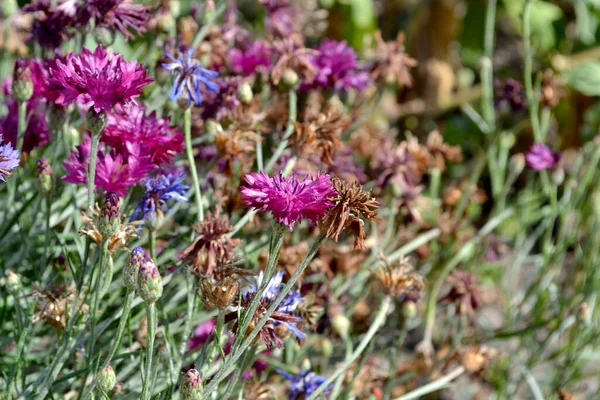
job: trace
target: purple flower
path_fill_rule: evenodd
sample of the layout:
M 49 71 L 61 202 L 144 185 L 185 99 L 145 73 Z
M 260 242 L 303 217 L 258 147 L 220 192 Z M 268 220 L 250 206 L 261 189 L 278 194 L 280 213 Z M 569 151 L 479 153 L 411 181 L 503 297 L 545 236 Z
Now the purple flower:
M 532 145 L 529 151 L 525 154 L 526 161 L 529 167 L 537 171 L 552 169 L 557 165 L 561 158 L 561 152 L 556 152 L 551 149 L 543 143 L 537 143 Z
M 218 85 L 217 91 L 200 91 L 204 93 L 204 98 L 202 114 L 201 115 L 203 120 L 213 119 L 220 120 L 227 115 L 227 112 L 241 105 L 237 95 L 238 88 L 243 81 L 241 76 L 226 76 L 228 77 L 218 78 L 214 82 Z
M 183 136 L 175 126 L 171 126 L 169 119 L 157 118 L 155 112 L 145 116 L 145 107 L 138 105 L 125 109 L 119 106 L 112 112 L 108 112 L 108 123 L 102 134 L 102 140 L 121 153 L 127 153 L 127 146 L 133 144 L 140 144 L 150 155 L 154 164 L 170 163 L 171 159 L 178 153 L 183 151 Z
M 309 370 L 302 370 L 299 374 L 295 376 L 278 369 L 277 372 L 282 375 L 288 380 L 291 381 L 289 396 L 289 400 L 296 400 L 308 398 L 312 394 L 314 393 L 317 388 L 327 380 L 325 377 L 317 375 L 317 374 Z M 324 392 L 331 390 L 332 386 L 328 385 Z
M 519 81 L 510 78 L 502 82 L 498 80 L 494 83 L 496 93 L 495 100 L 496 107 L 503 109 L 507 109 L 506 111 L 517 113 L 523 112 L 527 105 L 526 95 L 523 86 Z
M 76 25 L 76 21 L 73 14 L 66 12 L 70 10 L 68 6 L 72 4 L 72 0 L 68 0 L 63 2 L 56 2 L 49 0 L 34 0 L 32 3 L 24 7 L 23 11 L 27 13 L 32 13 L 34 17 L 32 26 L 27 41 L 38 43 L 43 47 L 48 49 L 55 50 L 59 48 L 63 42 L 71 38 L 73 35 L 71 31 Z
M 261 0 L 266 9 L 265 26 L 266 29 L 269 34 L 281 38 L 286 38 L 300 33 L 300 20 L 299 16 L 300 10 L 290 4 L 290 0 Z
M 161 174 L 153 178 L 147 179 L 144 183 L 146 189 L 145 193 L 132 214 L 131 221 L 146 219 L 148 216 L 155 221 L 157 213 L 162 213 L 167 209 L 166 200 L 174 200 L 182 202 L 188 202 L 185 196 L 186 192 L 189 187 L 183 183 L 186 175 L 180 170 L 176 175 L 172 174 Z
M 263 40 L 257 40 L 251 44 L 243 51 L 236 48 L 231 49 L 229 53 L 231 64 L 231 70 L 236 73 L 245 76 L 249 76 L 253 74 L 258 70 L 268 70 L 271 66 L 271 50 L 267 42 Z
M 192 335 L 187 344 L 188 349 L 193 349 L 203 344 L 211 337 L 216 326 L 216 321 L 212 318 L 199 324 L 195 329 Z
M 336 196 L 336 192 L 332 185 L 329 175 L 325 174 L 319 174 L 315 177 L 306 177 L 303 181 L 295 177 L 285 178 L 281 173 L 271 177 L 262 172 L 246 174 L 245 179 L 246 186 L 242 187 L 241 193 L 248 206 L 261 211 L 270 211 L 278 222 L 287 226 L 292 230 L 295 223 L 305 218 L 316 224 L 319 217 L 323 216 L 334 203 L 329 198 Z
M 150 12 L 148 7 L 140 4 L 135 4 L 130 0 L 87 0 L 81 7 L 82 12 L 85 16 L 94 18 L 96 25 L 105 26 L 113 30 L 119 31 L 128 39 L 134 39 L 134 35 L 129 30 L 133 30 L 138 33 L 144 33 L 147 29 Z
M 370 81 L 368 73 L 364 71 L 360 71 L 357 66 L 357 56 L 355 52 L 345 41 L 340 42 L 325 39 L 321 44 L 318 50 L 318 54 L 312 57 L 311 59 L 317 70 L 317 75 L 312 85 L 324 88 L 332 88 L 336 90 L 349 89 L 363 90 L 367 87 Z
M 10 143 L 7 143 L 0 145 L 0 180 L 5 181 L 5 177 L 11 176 L 12 174 L 10 171 L 16 168 L 20 163 L 20 154 L 18 150 L 14 149 Z
M 173 62 L 162 64 L 165 68 L 173 73 L 174 77 L 171 91 L 169 97 L 172 101 L 177 101 L 181 96 L 185 90 L 187 93 L 188 106 L 192 100 L 196 106 L 201 105 L 203 98 L 201 92 L 201 84 L 207 89 L 214 92 L 218 91 L 218 85 L 210 80 L 219 76 L 218 72 L 203 68 L 201 64 L 196 60 L 192 58 L 193 49 L 189 49 L 186 56 L 175 58 L 168 53 L 164 54 Z
M 48 143 L 49 139 L 49 133 L 45 116 L 45 110 L 41 102 L 33 98 L 27 102 L 27 114 L 28 118 L 24 136 L 22 152 L 29 153 L 36 147 L 42 147 Z M 10 98 L 5 104 L 8 110 L 6 116 L 0 120 L 0 132 L 5 133 L 5 139 L 16 146 L 18 130 L 18 102 Z
M 138 183 L 155 167 L 150 156 L 142 150 L 139 144 L 128 144 L 127 149 L 127 153 L 120 153 L 115 150 L 110 152 L 98 151 L 97 160 L 97 168 L 94 182 L 96 187 L 103 188 L 106 192 L 111 191 L 115 192 L 122 197 L 126 195 L 129 188 Z M 86 177 L 86 166 L 89 165 L 89 156 L 91 149 L 91 139 L 89 135 L 86 135 L 82 144 L 72 151 L 69 157 L 63 164 L 67 173 L 62 179 L 67 182 L 78 184 L 84 184 L 87 182 Z
M 52 94 L 56 103 L 60 105 L 68 105 L 76 101 L 87 107 L 93 107 L 96 112 L 112 109 L 116 105 L 127 105 L 142 93 L 142 88 L 154 80 L 146 76 L 146 72 L 136 61 L 128 62 L 119 54 L 109 54 L 102 46 L 98 46 L 93 53 L 84 47 L 81 54 L 70 53 L 67 57 L 65 62 L 57 59 L 55 66 L 50 68 L 50 76 L 48 80 L 48 89 Z

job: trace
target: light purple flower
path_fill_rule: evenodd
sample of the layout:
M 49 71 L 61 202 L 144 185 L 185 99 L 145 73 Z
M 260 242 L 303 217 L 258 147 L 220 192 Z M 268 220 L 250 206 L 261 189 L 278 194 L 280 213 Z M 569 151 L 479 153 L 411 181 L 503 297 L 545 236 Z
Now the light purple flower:
M 532 145 L 529 151 L 525 154 L 526 161 L 529 167 L 537 171 L 547 170 L 553 168 L 557 165 L 561 158 L 561 152 L 556 152 L 551 149 L 543 143 L 537 143 Z
M 12 174 L 10 171 L 18 167 L 20 160 L 20 154 L 18 150 L 14 149 L 10 143 L 7 143 L 0 145 L 0 180 L 5 181 L 5 177 L 11 176 Z
M 84 17 L 93 17 L 96 25 L 105 26 L 122 33 L 124 37 L 131 40 L 135 38 L 130 29 L 139 34 L 145 32 L 147 29 L 150 12 L 149 7 L 141 4 L 136 4 L 131 0 L 87 0 L 81 6 L 81 10 Z
M 195 329 L 191 337 L 188 341 L 187 345 L 188 349 L 194 349 L 205 343 L 213 334 L 213 332 L 216 326 L 216 321 L 212 318 L 199 324 Z
M 250 44 L 244 51 L 234 48 L 229 51 L 229 55 L 231 63 L 231 70 L 236 73 L 245 76 L 251 75 L 261 69 L 268 70 L 271 66 L 271 49 L 266 41 L 262 40 L 258 40 Z
M 317 75 L 313 85 L 325 88 L 332 88 L 336 90 L 342 90 L 353 89 L 362 90 L 366 88 L 370 82 L 368 73 L 358 69 L 357 56 L 354 50 L 344 41 L 340 42 L 327 39 L 323 41 L 318 49 L 318 54 L 312 57 L 312 62 L 317 69 Z
M 48 80 L 48 90 L 55 98 L 56 103 L 60 105 L 68 105 L 76 101 L 88 107 L 93 107 L 96 112 L 112 109 L 116 105 L 127 105 L 142 93 L 142 88 L 153 81 L 152 77 L 147 77 L 146 72 L 136 61 L 128 62 L 119 54 L 109 54 L 102 46 L 98 46 L 93 53 L 88 48 L 83 48 L 80 54 L 70 53 L 67 57 L 65 62 L 57 59 L 55 66 L 50 68 L 50 76 Z
M 252 173 L 245 175 L 245 184 L 242 188 L 242 199 L 246 201 L 248 206 L 260 211 L 270 211 L 276 220 L 280 223 L 287 226 L 292 230 L 295 223 L 304 218 L 316 223 L 319 217 L 323 216 L 334 203 L 330 200 L 336 193 L 328 174 L 319 174 L 315 177 L 307 177 L 303 180 L 294 176 L 287 178 L 280 173 L 271 178 L 262 171 L 258 173 Z

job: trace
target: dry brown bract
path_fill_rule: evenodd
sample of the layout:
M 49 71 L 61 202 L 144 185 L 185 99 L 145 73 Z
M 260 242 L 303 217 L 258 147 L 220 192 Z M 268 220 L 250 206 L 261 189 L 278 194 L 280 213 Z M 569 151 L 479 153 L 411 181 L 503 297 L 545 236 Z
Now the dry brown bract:
M 450 290 L 446 296 L 440 300 L 440 303 L 445 304 L 454 303 L 458 312 L 462 314 L 466 314 L 469 318 L 473 319 L 475 315 L 475 310 L 480 306 L 481 302 L 482 293 L 477 284 L 476 277 L 474 274 L 458 270 L 454 270 L 451 275 L 446 280 L 452 285 Z
M 390 83 L 397 82 L 399 86 L 412 87 L 412 80 L 409 69 L 417 65 L 417 61 L 409 56 L 405 53 L 404 38 L 404 33 L 400 32 L 395 41 L 385 42 L 382 37 L 380 32 L 376 32 L 375 37 L 376 42 L 375 57 L 375 61 L 374 66 L 371 72 L 371 76 L 374 81 L 382 80 L 386 83 Z
M 242 169 L 245 170 L 251 166 L 254 160 L 256 144 L 262 140 L 260 136 L 253 131 L 245 130 L 232 126 L 227 132 L 219 131 L 215 139 L 216 148 L 220 156 L 224 157 L 227 161 L 224 172 L 230 177 L 233 172 L 235 159 L 239 160 L 242 165 Z
M 324 111 L 307 117 L 303 123 L 295 123 L 295 130 L 292 137 L 292 142 L 298 154 L 311 154 L 316 152 L 320 153 L 321 162 L 332 166 L 334 153 L 341 148 L 342 144 L 340 138 L 343 130 L 347 128 L 350 124 L 350 118 L 342 113 L 337 107 L 329 103 Z
M 199 287 L 201 291 L 200 296 L 205 306 L 210 309 L 215 308 L 222 310 L 233 304 L 237 297 L 240 285 L 238 281 L 231 277 L 227 277 L 217 280 L 212 277 L 202 277 L 199 282 Z
M 397 266 L 391 266 L 386 263 L 375 271 L 375 275 L 381 284 L 385 293 L 401 302 L 407 301 L 418 302 L 424 294 L 425 284 L 425 280 L 412 266 L 407 258 L 402 257 Z
M 458 359 L 460 363 L 468 373 L 478 376 L 483 372 L 488 365 L 491 359 L 492 359 L 498 355 L 498 351 L 494 348 L 484 345 L 471 345 L 459 349 L 457 353 Z
M 343 181 L 336 177 L 332 177 L 332 183 L 338 195 L 333 199 L 335 204 L 322 219 L 320 223 L 321 229 L 326 232 L 327 237 L 337 241 L 342 230 L 347 229 L 355 235 L 354 248 L 362 250 L 366 248 L 365 239 L 364 221 L 359 217 L 361 216 L 367 220 L 372 221 L 377 217 L 379 210 L 379 205 L 376 199 L 370 193 L 363 190 L 361 185 L 356 182 L 351 183 Z
M 445 162 L 461 162 L 463 159 L 462 151 L 460 146 L 451 146 L 443 142 L 443 138 L 439 131 L 435 130 L 428 135 L 426 146 L 433 159 L 433 166 L 443 172 L 446 168 Z
M 212 275 L 218 261 L 222 259 L 229 260 L 233 257 L 233 251 L 240 243 L 239 239 L 230 238 L 227 234 L 233 230 L 226 217 L 221 217 L 218 212 L 215 216 L 208 212 L 205 220 L 192 227 L 198 234 L 194 241 L 182 252 L 182 259 L 193 263 L 194 271 L 197 275 Z
M 310 55 L 317 54 L 316 50 L 305 48 L 298 48 L 296 43 L 290 39 L 284 39 L 274 43 L 274 48 L 279 57 L 271 72 L 271 81 L 276 85 L 281 81 L 286 70 L 290 69 L 298 74 L 302 82 L 311 84 L 316 76 L 317 71 L 310 59 Z
M 47 291 L 41 290 L 36 284 L 34 287 L 33 296 L 37 297 L 35 308 L 35 314 L 32 322 L 34 323 L 42 319 L 62 333 L 66 326 L 66 318 L 67 302 L 74 298 L 75 287 L 70 287 L 65 284 L 62 284 Z
M 121 217 L 119 225 L 114 234 L 113 234 L 107 239 L 108 243 L 108 251 L 112 253 L 122 247 L 125 249 L 130 238 L 138 236 L 135 226 L 143 223 L 143 221 L 134 221 L 130 223 L 126 223 L 126 218 L 123 214 Z M 86 235 L 92 239 L 98 246 L 102 246 L 103 237 L 98 228 L 98 224 L 100 215 L 100 210 L 97 204 L 94 208 L 90 208 L 87 213 L 83 211 L 81 216 L 82 222 L 82 226 L 79 232 L 82 236 Z

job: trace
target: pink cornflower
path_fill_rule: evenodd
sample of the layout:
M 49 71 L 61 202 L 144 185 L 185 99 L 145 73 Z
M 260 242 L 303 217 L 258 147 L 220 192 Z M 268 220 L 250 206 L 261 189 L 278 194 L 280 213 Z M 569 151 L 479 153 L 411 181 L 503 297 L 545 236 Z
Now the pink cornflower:
M 276 220 L 280 223 L 287 226 L 292 230 L 295 223 L 305 218 L 316 224 L 319 217 L 325 215 L 328 209 L 334 204 L 331 198 L 338 195 L 332 185 L 329 175 L 325 174 L 319 174 L 315 177 L 307 177 L 303 180 L 294 176 L 287 178 L 280 173 L 271 178 L 262 171 L 258 173 L 252 173 L 245 175 L 245 184 L 242 188 L 242 199 L 246 201 L 248 206 L 260 211 L 270 211 Z
M 127 108 L 117 107 L 113 112 L 109 112 L 107 125 L 102 134 L 102 141 L 114 148 L 121 153 L 127 153 L 127 145 L 138 143 L 151 156 L 152 162 L 158 166 L 163 163 L 169 163 L 176 154 L 183 151 L 183 136 L 175 126 L 171 126 L 168 118 L 157 118 L 155 112 L 145 116 L 145 107 L 138 105 Z
M 120 153 L 115 150 L 108 152 L 99 150 L 97 157 L 97 165 L 94 182 L 96 187 L 100 187 L 107 192 L 112 191 L 123 197 L 131 186 L 135 185 L 144 179 L 148 173 L 156 167 L 152 162 L 151 158 L 139 144 L 127 144 L 127 148 L 125 153 Z M 71 156 L 63 163 L 67 173 L 62 179 L 68 182 L 78 184 L 84 184 L 87 182 L 86 177 L 86 167 L 89 163 L 89 157 L 91 149 L 91 139 L 89 135 L 85 135 L 84 142 L 71 152 Z
M 55 66 L 51 67 L 48 82 L 48 90 L 53 96 L 56 103 L 60 105 L 68 105 L 76 101 L 87 107 L 93 107 L 96 112 L 112 109 L 116 105 L 127 105 L 142 93 L 142 88 L 154 80 L 146 76 L 146 72 L 136 61 L 128 62 L 119 54 L 109 54 L 102 46 L 98 46 L 93 53 L 88 48 L 83 48 L 80 54 L 71 53 L 66 57 L 66 61 L 56 60 Z
M 271 57 L 271 49 L 267 41 L 261 40 L 257 40 L 251 44 L 244 50 L 233 48 L 229 51 L 229 55 L 231 63 L 231 70 L 236 73 L 245 76 L 250 76 L 258 70 L 268 70 L 272 66 Z
M 543 143 L 535 143 L 525 155 L 526 161 L 529 167 L 537 171 L 546 170 L 554 168 L 559 162 L 561 158 L 561 153 L 554 151 Z

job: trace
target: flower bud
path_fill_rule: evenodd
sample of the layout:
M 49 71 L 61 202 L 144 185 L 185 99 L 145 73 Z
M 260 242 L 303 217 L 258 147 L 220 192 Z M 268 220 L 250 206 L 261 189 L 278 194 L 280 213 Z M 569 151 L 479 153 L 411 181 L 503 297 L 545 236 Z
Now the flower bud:
M 251 86 L 246 82 L 244 82 L 238 86 L 236 96 L 237 94 L 237 98 L 241 103 L 246 104 L 250 104 L 253 98 L 253 92 Z
M 223 132 L 223 129 L 220 123 L 212 119 L 210 119 L 205 122 L 204 128 L 205 130 L 205 134 L 206 134 L 212 137 L 216 137 L 218 134 Z
M 153 304 L 161 297 L 163 289 L 162 286 L 162 280 L 154 261 L 150 259 L 141 264 L 138 279 L 138 288 L 140 292 L 140 295 L 147 304 Z
M 339 335 L 343 337 L 347 336 L 348 333 L 350 328 L 350 322 L 348 318 L 344 315 L 340 313 L 339 315 L 334 316 L 331 322 L 333 330 Z
M 132 290 L 136 289 L 138 280 L 138 275 L 141 268 L 144 262 L 144 253 L 141 247 L 137 247 L 132 250 L 128 261 L 123 269 L 122 274 L 123 279 L 124 283 L 127 288 Z
M 299 78 L 297 73 L 293 70 L 288 68 L 284 71 L 282 79 L 284 85 L 290 88 L 293 88 L 297 86 L 299 82 Z
M 114 192 L 107 192 L 105 199 L 101 207 L 99 225 L 98 227 L 100 232 L 105 239 L 116 233 L 119 228 L 120 223 L 119 216 L 120 211 L 119 202 L 119 196 Z
M 320 351 L 320 354 L 328 358 L 332 355 L 334 350 L 333 345 L 333 344 L 330 339 L 326 338 L 324 338 L 319 342 L 319 346 L 318 351 Z
M 520 175 L 524 169 L 526 164 L 526 162 L 524 154 L 520 153 L 519 153 L 512 156 L 509 161 L 509 171 L 516 176 Z
M 200 373 L 195 369 L 191 369 L 186 372 L 183 379 L 180 391 L 180 396 L 181 400 L 197 400 L 201 398 L 202 389 L 202 385 Z
M 175 24 L 175 20 L 170 12 L 160 12 L 156 17 L 156 22 L 157 26 L 160 31 L 168 34 Z
M 88 125 L 93 134 L 98 135 L 102 133 L 107 124 L 107 115 L 106 111 L 102 110 L 100 112 L 96 112 L 93 107 L 88 110 L 86 117 Z
M 98 25 L 94 30 L 93 34 L 95 41 L 102 45 L 102 46 L 107 47 L 111 46 L 114 42 L 115 38 L 115 34 L 113 30 L 104 25 Z
M 17 101 L 22 103 L 28 101 L 32 97 L 34 89 L 30 66 L 31 59 L 21 58 L 16 60 L 15 67 L 14 65 L 12 88 L 13 96 Z
M 97 385 L 100 390 L 105 393 L 109 392 L 114 388 L 116 379 L 114 369 L 109 365 L 104 370 L 99 373 Z
M 52 192 L 53 186 L 53 173 L 51 167 L 49 163 L 45 157 L 40 157 L 36 163 L 37 175 L 38 173 L 37 180 L 39 190 L 42 195 L 48 198 Z
M 417 310 L 415 302 L 411 301 L 406 301 L 406 302 L 402 304 L 402 313 L 405 319 L 409 320 L 415 317 Z
M 9 293 L 13 295 L 17 295 L 19 292 L 21 288 L 21 283 L 20 279 L 18 275 L 12 271 L 9 271 L 8 274 L 6 282 L 7 289 Z
M 565 173 L 563 168 L 560 165 L 559 167 L 553 170 L 551 174 L 551 178 L 553 183 L 557 186 L 560 186 L 563 182 L 565 177 Z

